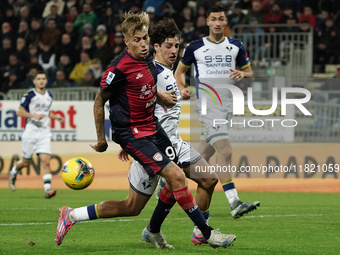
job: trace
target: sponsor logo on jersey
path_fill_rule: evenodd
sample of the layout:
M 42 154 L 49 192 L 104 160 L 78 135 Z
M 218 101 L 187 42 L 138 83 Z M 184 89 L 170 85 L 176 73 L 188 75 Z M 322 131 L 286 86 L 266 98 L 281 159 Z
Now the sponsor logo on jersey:
M 162 154 L 158 152 L 154 154 L 153 159 L 156 161 L 162 161 L 163 159 L 162 155 L 160 155 Z
M 143 76 L 143 74 L 139 73 L 138 73 L 136 77 L 136 79 L 142 78 Z
M 207 52 L 209 49 L 209 48 L 205 50 L 204 49 L 203 53 Z
M 170 76 L 171 75 L 169 75 L 168 75 L 163 78 L 167 80 Z
M 107 84 L 111 84 L 112 81 L 115 76 L 115 74 L 111 72 L 109 72 L 108 76 L 107 74 L 106 82 Z

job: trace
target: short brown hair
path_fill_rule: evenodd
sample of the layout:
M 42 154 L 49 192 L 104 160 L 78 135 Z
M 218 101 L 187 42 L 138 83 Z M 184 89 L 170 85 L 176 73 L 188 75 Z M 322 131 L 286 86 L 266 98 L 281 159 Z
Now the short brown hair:
M 142 12 L 138 14 L 135 14 L 131 12 L 127 12 L 129 13 L 125 13 L 124 20 L 121 25 L 121 30 L 125 38 L 129 37 L 134 35 L 136 31 L 138 31 L 142 30 L 143 26 L 147 27 L 148 29 L 149 25 L 149 18 L 147 14 L 148 13 Z

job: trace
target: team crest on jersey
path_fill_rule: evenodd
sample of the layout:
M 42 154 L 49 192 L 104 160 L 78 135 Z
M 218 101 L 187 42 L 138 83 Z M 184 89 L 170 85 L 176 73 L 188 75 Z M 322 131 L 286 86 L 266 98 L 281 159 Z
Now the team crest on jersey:
M 142 73 L 138 73 L 136 77 L 136 79 L 142 78 L 143 76 L 143 74 Z
M 153 159 L 156 161 L 162 161 L 163 159 L 162 155 L 160 155 L 162 154 L 158 152 L 154 154 Z
M 229 49 L 229 46 L 226 46 L 226 48 L 229 52 L 234 48 L 230 47 Z
M 107 84 L 111 84 L 112 81 L 115 76 L 115 74 L 111 72 L 109 72 L 108 76 L 107 74 L 106 82 Z

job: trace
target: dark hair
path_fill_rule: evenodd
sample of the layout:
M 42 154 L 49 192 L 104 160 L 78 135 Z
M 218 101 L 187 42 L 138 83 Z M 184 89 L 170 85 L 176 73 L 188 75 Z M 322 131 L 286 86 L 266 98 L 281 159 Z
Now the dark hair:
M 151 29 L 149 33 L 151 43 L 152 47 L 156 43 L 160 45 L 168 38 L 178 37 L 180 40 L 180 31 L 174 21 L 171 19 L 164 18 L 164 19 L 160 21 Z
M 37 75 L 42 74 L 44 74 L 46 77 L 47 79 L 47 75 L 44 71 L 40 70 L 39 71 L 35 73 L 34 78 L 35 79 L 36 79 Z
M 211 12 L 224 12 L 226 17 L 227 17 L 227 11 L 223 6 L 218 5 L 211 7 L 207 12 L 207 18 L 208 18 Z

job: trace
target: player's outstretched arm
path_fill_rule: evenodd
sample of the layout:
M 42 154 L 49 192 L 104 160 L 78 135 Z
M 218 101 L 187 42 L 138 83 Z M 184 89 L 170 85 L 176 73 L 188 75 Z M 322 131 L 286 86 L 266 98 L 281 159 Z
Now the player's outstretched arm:
M 49 116 L 51 119 L 55 119 L 59 121 L 60 123 L 64 123 L 64 118 L 61 116 L 57 114 L 53 114 L 50 110 Z
M 19 109 L 16 113 L 17 116 L 25 118 L 33 118 L 39 120 L 43 119 L 46 116 L 43 114 L 32 114 L 28 112 L 23 108 L 19 108 Z
M 181 94 L 182 99 L 184 100 L 188 100 L 193 95 L 191 90 L 190 89 L 185 87 L 185 75 L 186 71 L 190 68 L 184 66 L 180 63 L 177 67 L 176 71 L 175 72 L 175 76 L 176 82 Z
M 97 143 L 93 145 L 90 145 L 94 150 L 98 152 L 105 152 L 108 146 L 105 135 L 105 128 L 104 124 L 105 118 L 104 106 L 106 101 L 110 98 L 111 94 L 111 93 L 106 91 L 102 92 L 99 88 L 96 98 L 95 98 L 93 110 L 96 129 L 97 137 Z

